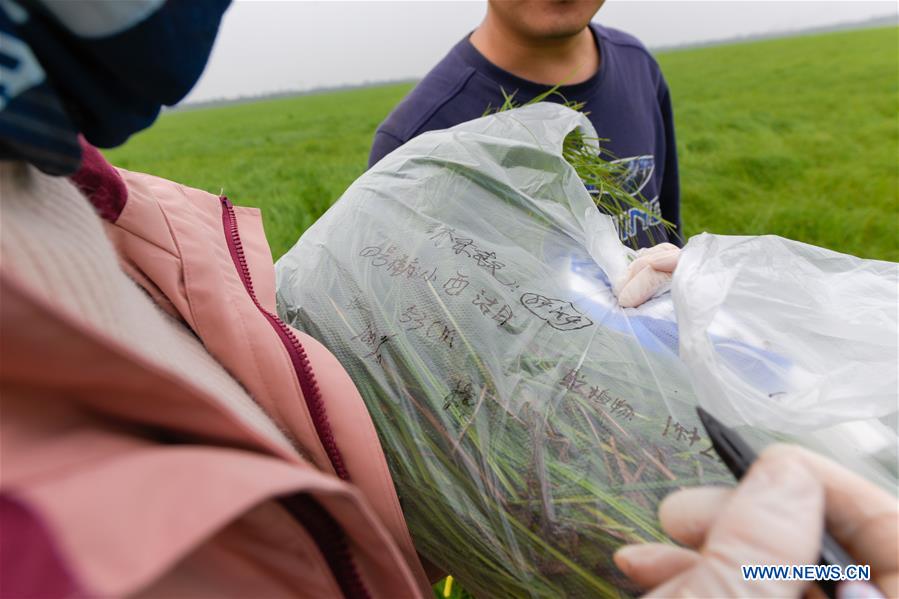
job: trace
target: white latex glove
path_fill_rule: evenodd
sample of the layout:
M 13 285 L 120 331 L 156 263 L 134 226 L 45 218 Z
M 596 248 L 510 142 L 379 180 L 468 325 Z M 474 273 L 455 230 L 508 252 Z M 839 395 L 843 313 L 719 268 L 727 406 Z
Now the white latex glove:
M 677 264 L 681 249 L 669 243 L 662 243 L 649 248 L 644 248 L 637 251 L 637 257 L 628 267 L 627 271 L 623 277 L 614 283 L 613 289 L 622 307 L 634 307 L 638 306 L 655 296 L 661 289 L 669 284 Z
M 794 446 L 774 445 L 760 456 L 736 489 L 706 487 L 683 490 L 670 495 L 661 505 L 658 513 L 664 530 L 686 548 L 660 544 L 630 545 L 615 553 L 615 562 L 626 575 L 649 592 L 649 597 L 801 597 L 805 591 L 822 598 L 823 594 L 809 581 L 743 581 L 740 565 L 817 564 L 825 517 L 830 534 L 851 554 L 857 565 L 870 565 L 872 582 L 843 582 L 837 588 L 838 598 L 849 599 L 899 597 L 899 502 L 876 485 L 817 455 Z

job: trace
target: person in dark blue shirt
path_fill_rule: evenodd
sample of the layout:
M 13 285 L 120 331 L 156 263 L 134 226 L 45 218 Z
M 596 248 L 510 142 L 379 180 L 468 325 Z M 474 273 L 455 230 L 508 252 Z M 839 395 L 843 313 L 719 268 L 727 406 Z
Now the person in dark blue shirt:
M 637 39 L 626 33 L 590 22 L 604 0 L 490 0 L 484 22 L 471 34 L 457 43 L 378 127 L 370 153 L 369 167 L 416 135 L 432 130 L 443 129 L 484 115 L 489 108 L 496 109 L 504 103 L 503 92 L 514 95 L 515 103 L 523 104 L 563 81 L 557 92 L 546 100 L 580 102 L 598 133 L 606 160 L 623 160 L 628 168 L 622 183 L 627 191 L 643 201 L 644 210 L 632 206 L 619 220 L 620 237 L 631 246 L 644 247 L 667 241 L 681 245 L 681 226 L 678 171 L 672 110 L 668 86 L 655 59 Z M 673 224 L 673 230 L 666 230 L 658 217 Z

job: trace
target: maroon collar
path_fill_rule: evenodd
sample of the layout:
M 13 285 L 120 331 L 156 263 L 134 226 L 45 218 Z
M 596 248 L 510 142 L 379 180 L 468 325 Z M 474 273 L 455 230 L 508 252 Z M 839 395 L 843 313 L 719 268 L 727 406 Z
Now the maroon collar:
M 109 163 L 99 150 L 87 142 L 84 137 L 79 135 L 79 140 L 82 150 L 82 163 L 81 168 L 69 178 L 92 204 L 103 219 L 113 223 L 118 219 L 126 204 L 128 195 L 127 188 L 122 178 L 115 168 Z

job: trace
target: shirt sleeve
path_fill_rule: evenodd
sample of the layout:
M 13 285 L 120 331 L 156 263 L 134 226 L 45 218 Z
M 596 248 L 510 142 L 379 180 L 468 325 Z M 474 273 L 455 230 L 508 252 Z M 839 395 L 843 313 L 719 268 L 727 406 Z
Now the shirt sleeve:
M 376 133 L 373 141 L 368 162 L 368 169 L 373 166 L 385 156 L 400 146 L 404 143 L 401 139 L 383 130 L 379 129 Z
M 665 156 L 663 176 L 661 184 L 659 199 L 662 217 L 674 225 L 675 229 L 671 241 L 681 247 L 684 241 L 681 221 L 679 176 L 674 124 L 669 88 L 663 76 L 660 81 L 658 97 L 664 127 L 665 145 Z

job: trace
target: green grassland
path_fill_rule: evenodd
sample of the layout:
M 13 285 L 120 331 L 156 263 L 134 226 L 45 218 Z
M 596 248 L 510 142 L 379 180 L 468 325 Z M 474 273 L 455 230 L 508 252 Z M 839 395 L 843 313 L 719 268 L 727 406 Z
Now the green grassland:
M 703 231 L 727 234 L 776 234 L 860 256 L 898 261 L 897 226 L 899 219 L 899 28 L 891 27 L 668 52 L 657 56 L 672 90 L 681 170 L 683 216 L 687 236 Z M 134 170 L 145 171 L 217 193 L 222 191 L 237 203 L 262 207 L 273 254 L 280 257 L 365 169 L 370 141 L 377 125 L 410 89 L 409 83 L 209 108 L 165 113 L 153 128 L 132 138 L 124 147 L 106 153 L 115 164 Z

